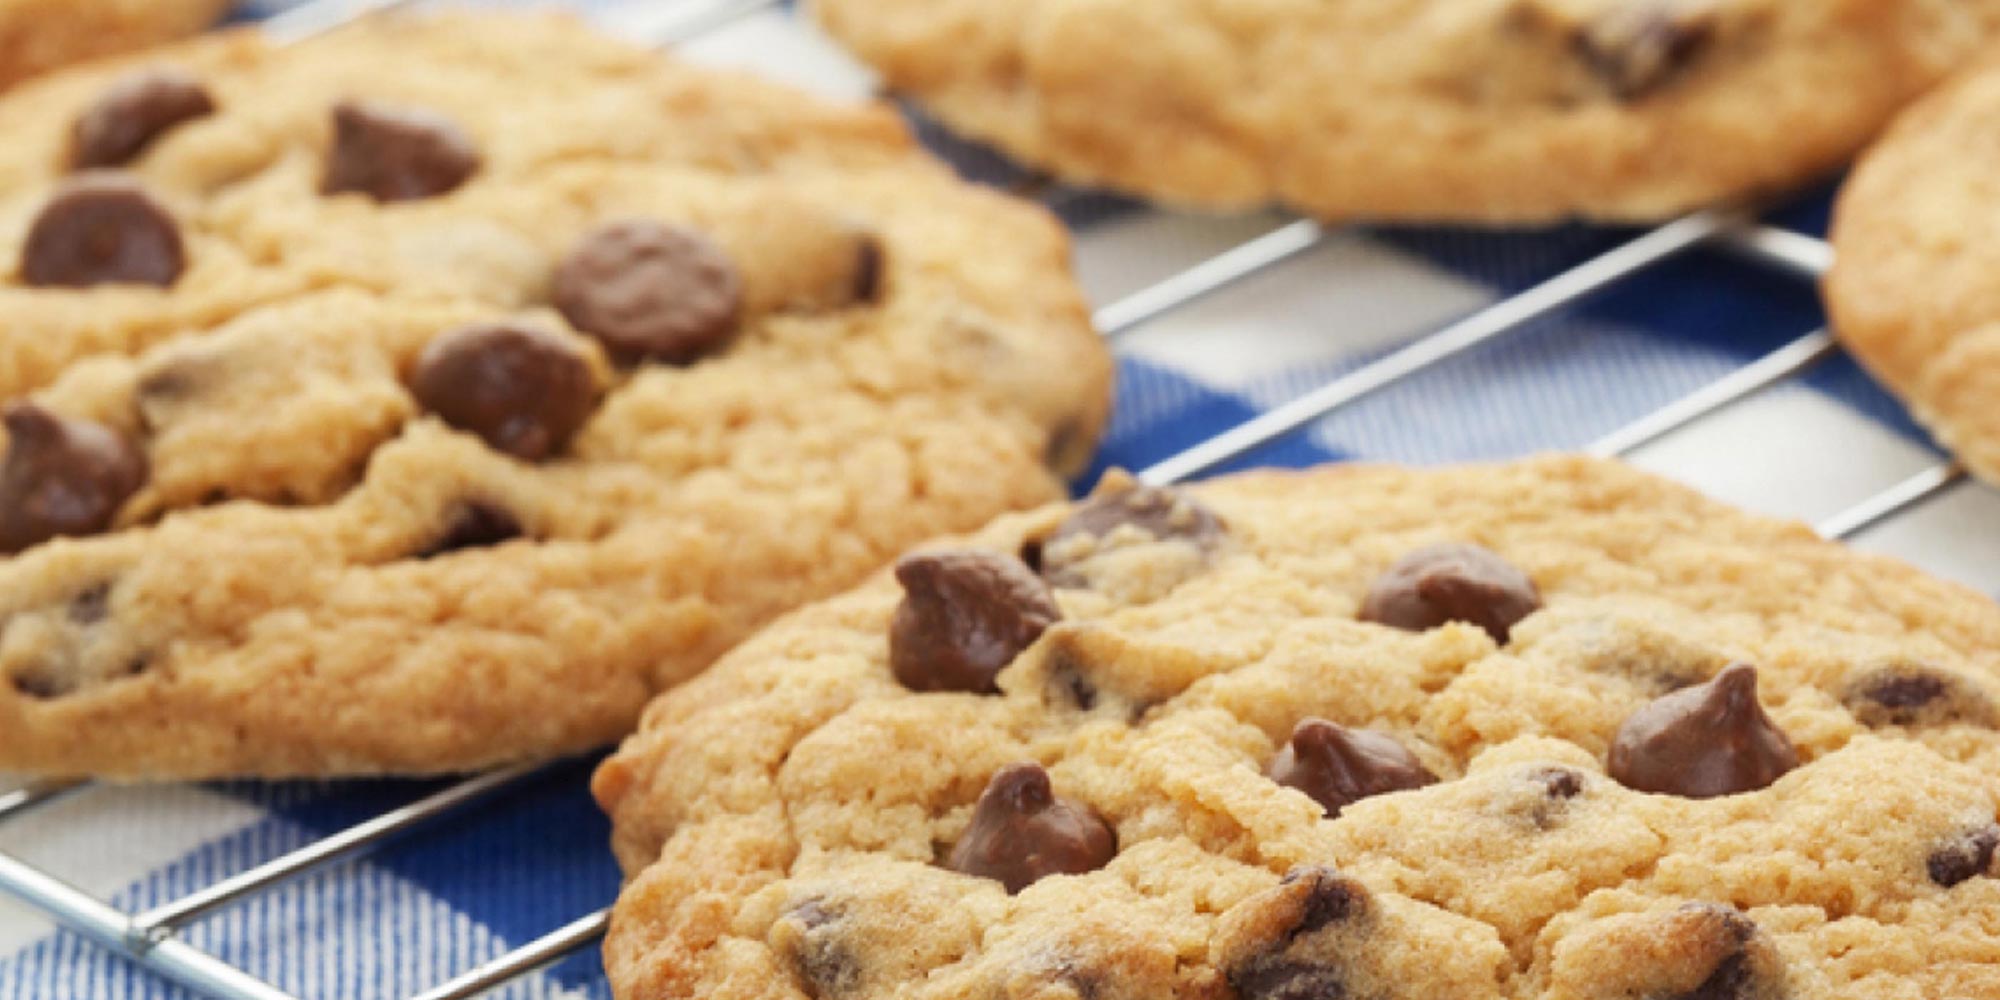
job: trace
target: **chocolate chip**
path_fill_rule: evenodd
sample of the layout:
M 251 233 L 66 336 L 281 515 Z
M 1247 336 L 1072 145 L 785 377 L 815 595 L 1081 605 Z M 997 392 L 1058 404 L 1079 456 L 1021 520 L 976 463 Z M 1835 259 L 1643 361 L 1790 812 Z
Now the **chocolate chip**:
M 1709 798 L 1763 789 L 1800 763 L 1793 744 L 1764 711 L 1757 698 L 1757 673 L 1753 666 L 1738 663 L 1724 669 L 1712 681 L 1661 697 L 1628 716 L 1614 740 L 1608 758 L 1608 771 L 1615 780 L 1635 790 L 1694 798 Z
M 897 563 L 895 572 L 906 593 L 891 622 L 890 663 L 896 678 L 910 690 L 996 693 L 996 676 L 1062 616 L 1046 585 L 1018 560 L 976 549 L 910 554 Z
M 1583 777 L 1577 772 L 1564 768 L 1551 767 L 1534 770 L 1529 776 L 1531 780 L 1541 785 L 1547 797 L 1553 800 L 1570 800 L 1581 794 L 1584 787 Z
M 790 946 L 784 949 L 790 958 L 794 973 L 808 996 L 818 1000 L 847 996 L 856 992 L 862 984 L 861 964 L 836 928 L 842 913 L 821 900 L 811 899 L 800 904 L 787 913 L 785 918 L 798 924 L 804 932 L 790 939 Z
M 142 486 L 147 476 L 146 456 L 117 430 L 90 421 L 63 418 L 31 402 L 10 403 L 0 418 L 8 433 L 9 445 L 0 473 L 0 552 L 13 554 L 56 537 L 92 535 L 108 529 L 123 503 Z
M 1913 727 L 1965 724 L 1992 728 L 1998 714 L 1990 697 L 1968 679 L 1920 664 L 1895 664 L 1874 669 L 1855 678 L 1843 693 L 1842 700 L 1859 721 L 1872 727 L 1894 726 Z
M 1351 996 L 1342 970 L 1319 963 L 1281 959 L 1267 959 L 1231 971 L 1228 976 L 1229 983 L 1241 1000 L 1347 1000 Z
M 857 239 L 853 289 L 853 300 L 858 303 L 873 304 L 880 300 L 885 269 L 885 252 L 881 241 L 871 233 Z
M 1996 848 L 2000 846 L 2000 827 L 1989 825 L 1977 829 L 1964 832 L 1936 849 L 1927 859 L 1927 870 L 1932 881 L 1941 887 L 1950 888 L 1990 870 Z
M 1424 547 L 1401 558 L 1374 583 L 1361 608 L 1360 619 L 1412 631 L 1423 631 L 1454 621 L 1471 623 L 1485 630 L 1497 643 L 1507 643 L 1512 626 L 1541 607 L 1540 595 L 1532 579 L 1494 552 L 1472 544 L 1446 543 Z
M 1577 34 L 1575 44 L 1578 56 L 1593 76 L 1615 97 L 1623 102 L 1637 100 L 1661 90 L 1682 75 L 1702 54 L 1714 37 L 1714 24 L 1705 16 L 1672 12 L 1663 2 L 1625 3 L 1595 18 Z
M 606 225 L 585 236 L 559 266 L 554 277 L 553 302 L 574 327 L 599 339 L 621 362 L 655 361 L 687 365 L 721 349 L 736 335 L 743 306 L 743 283 L 737 268 L 720 247 L 696 231 L 649 221 L 633 220 Z
M 483 160 L 474 142 L 457 124 L 435 113 L 352 100 L 339 103 L 333 110 L 334 134 L 322 184 L 323 194 L 358 192 L 382 202 L 420 200 L 446 194 L 460 187 L 478 171 Z
M 1054 795 L 1048 773 L 1040 765 L 1025 763 L 1004 767 L 991 780 L 976 806 L 970 825 L 950 854 L 949 866 L 957 871 L 1000 881 L 1012 895 L 1048 875 L 1088 873 L 1108 863 L 1117 852 L 1115 833 L 1088 805 Z
M 483 324 L 459 328 L 433 339 L 415 361 L 410 381 L 412 393 L 424 407 L 454 427 L 477 435 L 497 450 L 527 461 L 537 461 L 559 452 L 596 409 L 599 393 L 595 374 L 584 355 L 561 336 L 530 325 Z
M 1042 574 L 1059 586 L 1081 587 L 1090 585 L 1079 565 L 1101 552 L 1129 543 L 1184 541 L 1204 551 L 1212 549 L 1223 533 L 1223 523 L 1210 509 L 1180 491 L 1169 488 L 1138 486 L 1094 496 L 1078 506 L 1051 536 L 1041 541 Z
M 82 288 L 105 284 L 173 286 L 185 269 L 185 249 L 179 227 L 167 210 L 132 179 L 121 174 L 85 174 L 66 182 L 33 220 L 22 253 L 21 280 L 29 286 Z
M 73 170 L 123 166 L 138 157 L 154 140 L 177 125 L 212 114 L 217 104 L 201 81 L 183 69 L 161 67 L 139 71 L 115 81 L 94 104 L 83 112 L 73 124 L 70 163 Z
M 1366 894 L 1358 883 L 1330 868 L 1319 866 L 1300 866 L 1289 871 L 1279 884 L 1286 887 L 1305 887 L 1302 895 L 1297 894 L 1302 906 L 1301 917 L 1286 936 L 1288 940 L 1320 930 L 1331 924 L 1347 920 L 1365 911 L 1368 905 Z
M 9 676 L 9 683 L 20 695 L 37 700 L 53 700 L 74 692 L 75 688 L 66 682 L 63 677 L 51 671 L 39 669 L 28 669 Z
M 490 547 L 522 537 L 524 530 L 517 518 L 503 508 L 481 501 L 469 501 L 454 507 L 443 535 L 417 555 L 421 560 L 466 550 Z
M 1749 949 L 1759 932 L 1756 924 L 1733 908 L 1705 903 L 1691 903 L 1683 906 L 1676 915 L 1678 924 L 1699 924 L 1703 929 L 1692 934 L 1690 944 L 1695 952 L 1720 951 L 1722 955 L 1708 976 L 1691 991 L 1664 996 L 1660 1000 L 1766 1000 L 1774 991 L 1760 988 L 1760 980 L 1767 981 L 1775 977 L 1769 973 L 1761 977 Z
M 1402 744 L 1386 734 L 1368 730 L 1350 729 L 1322 719 L 1310 718 L 1297 724 L 1288 743 L 1269 764 L 1267 774 L 1274 782 L 1302 791 L 1321 805 L 1329 818 L 1337 817 L 1345 806 L 1375 795 L 1421 787 L 1437 781 Z
M 71 598 L 67 610 L 67 616 L 71 622 L 80 625 L 88 625 L 95 624 L 105 619 L 108 615 L 111 584 L 104 582 L 100 582 L 84 589 Z

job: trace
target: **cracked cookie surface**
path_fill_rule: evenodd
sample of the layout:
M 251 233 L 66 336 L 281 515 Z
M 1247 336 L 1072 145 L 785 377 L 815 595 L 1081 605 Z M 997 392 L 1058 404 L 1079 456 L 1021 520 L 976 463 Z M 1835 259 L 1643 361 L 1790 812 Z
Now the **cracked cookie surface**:
M 250 34 L 206 39 L 135 61 L 52 77 L 0 100 L 0 123 L 21 140 L 0 153 L 0 306 L 26 335 L 0 343 L 7 448 L 0 475 L 0 769 L 132 778 L 445 772 L 582 750 L 627 734 L 650 695 L 689 676 L 775 613 L 847 586 L 914 542 L 1054 499 L 1092 448 L 1108 407 L 1110 364 L 1069 273 L 1067 238 L 1045 212 L 960 183 L 881 108 L 829 106 L 767 83 L 685 68 L 558 18 L 469 15 L 358 26 L 281 52 Z
M 615 911 L 605 954 L 615 993 L 624 998 L 1317 998 L 1569 1000 L 1861 1000 L 1991 996 L 2000 990 L 1999 739 L 1990 712 L 2000 684 L 2000 608 L 1981 595 L 1819 539 L 1806 527 L 1747 515 L 1616 463 L 1554 457 L 1428 472 L 1373 466 L 1245 474 L 1158 496 L 1113 482 L 1089 502 L 1007 517 L 843 596 L 792 613 L 650 708 L 643 727 L 594 779 L 630 879 Z M 1019 652 L 991 680 L 914 688 L 892 666 L 908 614 L 922 618 L 921 651 L 1009 636 Z M 1447 622 L 1364 620 L 1385 595 L 1439 600 Z M 1502 636 L 1479 622 L 1480 591 L 1514 621 Z M 1659 791 L 1635 790 L 1648 766 L 1679 761 Z M 939 586 L 935 576 L 1005 578 L 1008 586 Z M 940 595 L 962 602 L 956 619 L 933 608 Z M 994 627 L 1046 621 L 1037 635 Z M 1051 603 L 1019 573 L 1040 573 Z
M 1903 104 L 1968 56 L 2000 26 L 2000 4 L 1984 0 L 1262 0 L 815 0 L 817 15 L 832 33 L 948 124 L 1066 180 L 1102 185 L 1174 204 L 1236 209 L 1276 200 L 1321 218 L 1522 222 L 1574 216 L 1647 221 L 1728 199 L 1786 191 L 1839 167 Z
M 2000 394 L 2000 282 L 1993 278 L 2000 261 L 2000 240 L 1980 220 L 2000 203 L 2000 187 L 1976 165 L 2000 146 L 2000 62 L 1988 60 L 1910 109 L 1858 165 L 1837 202 L 1832 238 L 1836 259 L 1825 283 L 1825 295 L 1835 330 L 1869 370 L 1908 403 L 1914 415 L 1979 476 L 2000 483 L 2000 417 L 1991 404 Z

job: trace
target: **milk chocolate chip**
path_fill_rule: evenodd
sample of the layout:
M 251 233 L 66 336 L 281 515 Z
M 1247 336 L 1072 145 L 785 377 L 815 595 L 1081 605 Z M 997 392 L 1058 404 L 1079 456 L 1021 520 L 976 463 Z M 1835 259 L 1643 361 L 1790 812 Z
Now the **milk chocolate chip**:
M 156 139 L 177 125 L 212 114 L 217 107 L 207 88 L 195 76 L 179 68 L 159 67 L 136 72 L 118 80 L 73 124 L 70 165 L 77 170 L 124 166 L 139 156 Z
M 717 244 L 692 230 L 642 219 L 607 224 L 585 236 L 556 269 L 553 293 L 555 305 L 575 328 L 599 339 L 621 362 L 654 361 L 687 365 L 722 348 L 736 335 L 743 306 L 743 283 L 737 268 Z
M 339 103 L 333 111 L 334 135 L 322 184 L 323 194 L 358 192 L 385 203 L 425 199 L 452 192 L 472 177 L 481 166 L 482 158 L 472 139 L 453 121 L 426 111 L 390 107 L 372 102 L 352 100 Z
M 0 418 L 10 438 L 4 464 L 0 464 L 0 552 L 13 554 L 56 537 L 92 535 L 108 529 L 121 505 L 144 484 L 147 474 L 146 456 L 117 430 L 89 421 L 63 418 L 33 403 L 10 403 Z
M 1793 744 L 1764 711 L 1757 698 L 1756 668 L 1741 663 L 1725 668 L 1712 681 L 1661 697 L 1630 715 L 1616 735 L 1609 753 L 1608 770 L 1613 779 L 1635 790 L 1694 798 L 1711 798 L 1763 789 L 1800 763 Z
M 1361 609 L 1361 619 L 1411 631 L 1423 631 L 1454 621 L 1476 624 L 1502 645 L 1508 641 L 1512 626 L 1541 607 L 1540 595 L 1532 579 L 1494 552 L 1474 544 L 1446 543 L 1421 548 L 1401 558 L 1375 582 Z
M 29 286 L 79 288 L 108 284 L 129 284 L 171 287 L 185 268 L 185 250 L 179 226 L 165 208 L 132 179 L 119 174 L 84 174 L 63 185 L 32 222 L 22 253 L 21 280 Z
M 1048 875 L 1089 873 L 1109 862 L 1117 851 L 1115 832 L 1088 806 L 1054 795 L 1048 773 L 1039 765 L 1025 763 L 1005 767 L 994 776 L 977 804 L 970 826 L 950 854 L 949 866 L 957 871 L 1000 881 L 1012 895 Z
M 538 461 L 559 452 L 593 412 L 600 394 L 594 372 L 584 354 L 561 336 L 532 325 L 482 324 L 455 329 L 432 340 L 415 361 L 410 382 L 413 395 L 427 409 L 454 427 L 478 435 L 495 449 L 527 461 Z
M 1296 726 L 1288 743 L 1269 764 L 1267 774 L 1276 783 L 1300 790 L 1320 804 L 1329 818 L 1337 817 L 1346 805 L 1375 795 L 1422 787 L 1437 780 L 1403 745 L 1390 736 L 1375 731 L 1351 729 L 1325 720 L 1308 718 Z
M 1222 522 L 1211 510 L 1180 491 L 1169 488 L 1138 486 L 1095 496 L 1082 503 L 1038 548 L 1043 575 L 1060 586 L 1087 586 L 1089 580 L 1077 569 L 1080 563 L 1129 539 L 1135 542 L 1184 541 L 1205 551 L 1214 547 L 1224 531 Z
M 914 691 L 952 691 L 987 694 L 997 692 L 996 676 L 1062 616 L 1046 585 L 1016 559 L 975 549 L 912 554 L 897 563 L 896 574 L 906 593 L 892 620 L 890 650 L 891 668 L 902 685 Z

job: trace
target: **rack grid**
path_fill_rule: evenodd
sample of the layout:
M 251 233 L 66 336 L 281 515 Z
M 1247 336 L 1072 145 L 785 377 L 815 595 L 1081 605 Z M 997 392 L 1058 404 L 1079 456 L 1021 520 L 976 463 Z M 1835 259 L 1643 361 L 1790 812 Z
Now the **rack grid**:
M 1143 470 L 1140 479 L 1158 486 L 1186 481 L 1294 432 L 1440 362 L 1508 334 L 1698 247 L 1714 246 L 1801 280 L 1817 281 L 1832 261 L 1832 248 L 1820 239 L 1759 222 L 1749 213 L 1712 208 L 1671 221 L 1403 346 L 1396 351 Z M 0 851 L 0 891 L 21 900 L 73 932 L 195 991 L 222 1000 L 301 1000 L 179 939 L 181 929 L 206 915 L 329 866 L 357 860 L 369 851 L 519 784 L 551 765 L 530 765 L 474 776 L 151 910 L 135 915 Z M 1320 246 L 1334 231 L 1309 220 L 1294 219 L 1096 310 L 1094 324 L 1113 343 L 1127 333 Z M 1623 456 L 1806 371 L 1841 352 L 1838 343 L 1823 329 L 1810 332 L 1601 438 L 1586 450 L 1603 458 Z M 574 953 L 602 937 L 610 919 L 608 908 L 575 920 L 406 1000 L 466 1000 Z M 1926 502 L 1965 481 L 1963 466 L 1943 460 L 1822 521 L 1816 529 L 1828 539 L 1846 539 Z M 414 5 L 415 0 L 311 0 L 265 21 L 261 28 L 283 44 L 303 40 L 351 21 Z M 681 10 L 651 41 L 666 48 L 780 4 L 783 0 L 678 0 Z M 87 786 L 88 782 L 54 779 L 0 795 L 0 824 Z M 1052 190 L 1043 182 L 1032 193 L 1046 197 Z

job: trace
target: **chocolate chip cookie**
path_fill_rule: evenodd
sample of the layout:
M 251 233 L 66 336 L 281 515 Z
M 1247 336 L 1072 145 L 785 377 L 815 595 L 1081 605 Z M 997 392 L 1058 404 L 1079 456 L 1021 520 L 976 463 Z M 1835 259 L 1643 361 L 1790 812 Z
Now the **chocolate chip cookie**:
M 1092 449 L 1108 407 L 1109 361 L 1068 271 L 1068 240 L 1046 212 L 959 182 L 881 108 L 827 106 L 769 84 L 672 65 L 557 18 L 459 16 L 353 29 L 279 53 L 252 36 L 214 38 L 128 64 L 53 77 L 0 101 L 19 141 L 0 152 L 0 243 L 12 254 L 0 304 L 20 332 L 0 345 L 0 770 L 152 777 L 447 772 L 601 746 L 629 732 L 644 704 L 778 613 L 851 584 L 915 542 L 1055 499 Z
M 1979 160 L 2000 145 L 2000 64 L 1989 60 L 1913 107 L 1860 162 L 1838 200 L 1832 235 L 1837 259 L 1825 283 L 1825 295 L 1835 329 L 1855 355 L 1873 374 L 1906 400 L 1915 416 L 1978 475 L 2000 484 L 2000 415 L 1992 404 L 2000 395 L 2000 241 L 1983 222 L 1984 214 L 2000 207 L 2000 189 L 1978 169 Z
M 1277 200 L 1321 218 L 1523 222 L 1573 216 L 1648 221 L 1723 200 L 1791 189 L 1843 164 L 1894 112 L 2000 29 L 2000 4 L 1989 0 L 1270 0 L 1251 4 L 1176 0 L 814 0 L 820 21 L 884 75 L 950 125 L 1060 177 L 1189 206 L 1237 209 Z
M 230 0 L 0 0 L 0 88 L 72 63 L 129 52 L 196 33 L 214 23 L 231 5 Z
M 1425 471 L 1369 466 L 1250 474 L 1172 492 L 1113 479 L 1087 501 L 1004 518 L 977 534 L 924 548 L 866 586 L 777 623 L 647 711 L 645 724 L 594 780 L 630 880 L 616 907 L 606 953 L 615 995 L 627 998 L 967 997 L 1462 1000 L 1810 1000 L 2000 996 L 2000 732 L 2000 610 L 1986 597 L 1819 539 L 1806 527 L 1747 515 L 1613 462 L 1554 456 L 1504 465 Z

